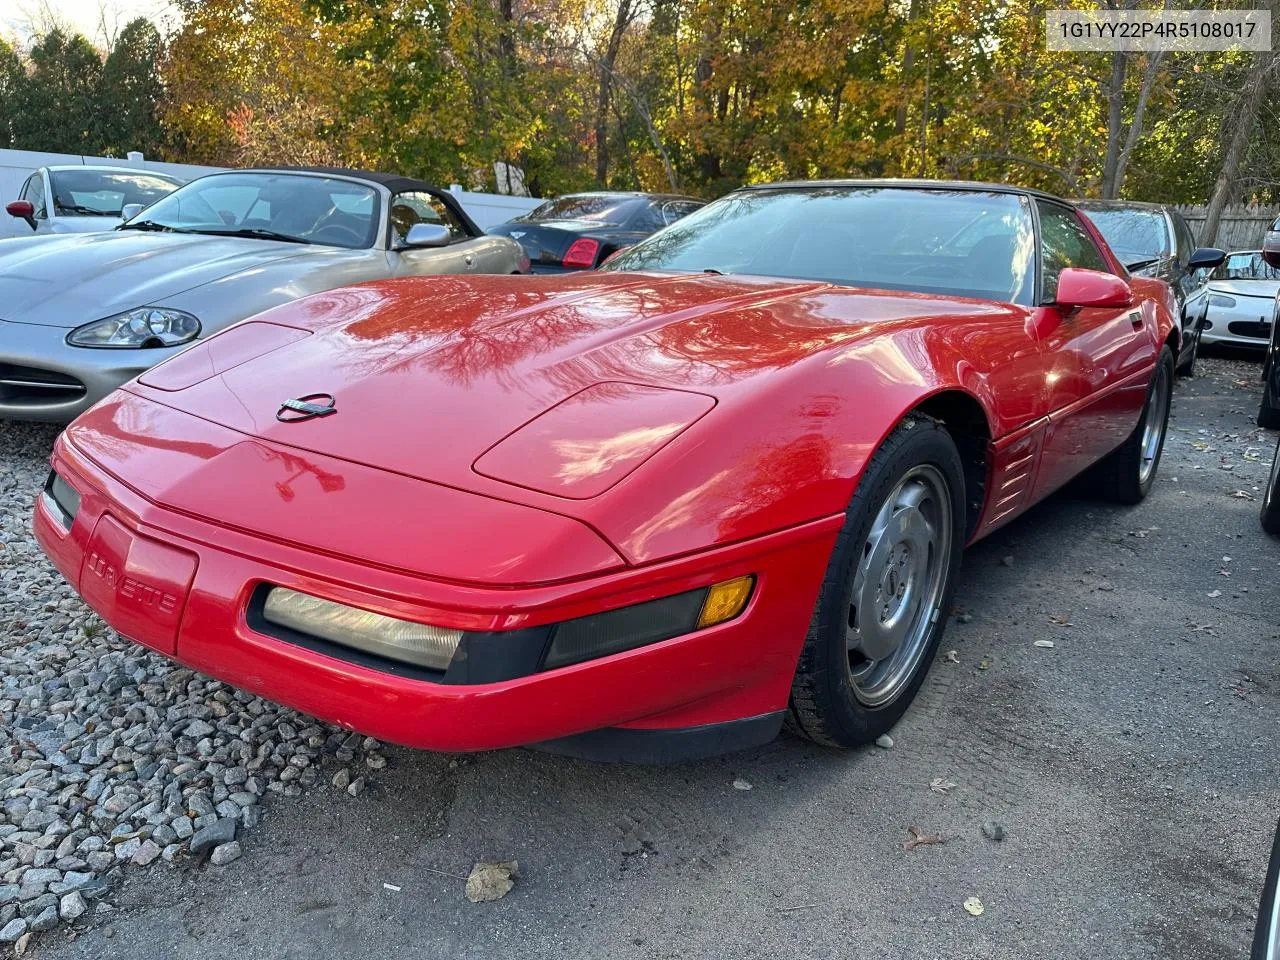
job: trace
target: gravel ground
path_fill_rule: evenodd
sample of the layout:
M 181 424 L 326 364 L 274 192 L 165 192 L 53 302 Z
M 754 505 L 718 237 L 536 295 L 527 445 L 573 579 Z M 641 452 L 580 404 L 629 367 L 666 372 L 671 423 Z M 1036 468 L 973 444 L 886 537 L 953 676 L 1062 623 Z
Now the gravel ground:
M 53 431 L 0 422 L 0 822 L 0 940 L 21 929 L 55 928 L 32 947 L 46 958 L 310 958 L 317 955 L 586 957 L 1167 958 L 1244 957 L 1276 816 L 1280 542 L 1262 535 L 1255 516 L 1275 437 L 1252 428 L 1257 364 L 1210 358 L 1194 381 L 1180 383 L 1160 483 L 1147 502 L 1131 510 L 1060 495 L 968 552 L 954 621 L 924 691 L 887 748 L 834 754 L 785 736 L 762 749 L 698 764 L 659 768 L 599 766 L 519 750 L 452 758 L 377 746 L 199 677 L 118 640 L 83 608 L 37 552 L 26 525 Z M 473 861 L 519 859 L 515 890 L 495 903 L 468 904 L 462 890 Z M 945 841 L 903 849 L 913 827 Z M 197 828 L 216 833 L 202 854 L 189 852 Z
M 85 924 L 112 912 L 109 891 L 128 871 L 161 863 L 179 865 L 206 854 L 214 865 L 228 865 L 242 854 L 236 835 L 261 821 L 261 801 L 272 793 L 294 798 L 319 781 L 322 764 L 354 797 L 364 790 L 367 773 L 387 765 L 376 740 L 333 728 L 193 673 L 120 638 L 85 606 L 44 557 L 29 530 L 33 495 L 41 486 L 55 429 L 43 426 L 0 422 L 0 649 L 0 943 L 30 944 L 27 936 L 56 928 L 60 922 Z

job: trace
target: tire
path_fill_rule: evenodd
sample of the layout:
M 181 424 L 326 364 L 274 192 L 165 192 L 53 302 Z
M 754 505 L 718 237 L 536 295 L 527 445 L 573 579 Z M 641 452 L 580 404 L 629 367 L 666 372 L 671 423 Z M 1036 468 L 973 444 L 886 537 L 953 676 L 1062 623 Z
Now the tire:
M 1178 365 L 1176 372 L 1179 376 L 1192 379 L 1195 375 L 1202 335 L 1202 331 L 1198 322 L 1194 328 L 1189 356 Z
M 901 718 L 919 690 L 941 640 L 958 573 L 966 525 L 964 472 L 956 445 L 943 425 L 929 418 L 913 416 L 903 421 L 872 456 L 854 495 L 830 559 L 793 680 L 786 725 L 794 732 L 826 746 L 849 748 L 873 742 Z
M 1260 513 L 1260 521 L 1263 528 L 1267 533 L 1274 535 L 1280 535 L 1280 441 L 1278 441 L 1269 479 L 1263 498 L 1263 502 Z
M 1273 321 L 1272 343 L 1265 360 L 1262 373 L 1263 391 L 1257 418 L 1258 426 L 1268 429 L 1280 429 L 1280 370 L 1277 366 L 1276 356 L 1278 352 L 1276 345 L 1277 332 Z
M 1090 473 L 1091 486 L 1099 496 L 1124 504 L 1136 504 L 1145 498 L 1153 486 L 1163 450 L 1171 404 L 1174 374 L 1174 362 L 1172 353 L 1167 345 L 1162 347 L 1148 391 L 1141 418 L 1133 431 L 1123 444 L 1096 465 Z

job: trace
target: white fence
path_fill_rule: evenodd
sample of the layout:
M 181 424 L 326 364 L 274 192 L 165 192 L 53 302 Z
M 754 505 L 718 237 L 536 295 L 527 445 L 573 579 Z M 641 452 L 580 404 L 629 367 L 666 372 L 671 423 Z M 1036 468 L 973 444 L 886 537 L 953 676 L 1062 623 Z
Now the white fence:
M 18 198 L 21 187 L 32 171 L 41 166 L 62 165 L 108 165 L 145 169 L 168 173 L 188 180 L 210 173 L 217 172 L 223 168 L 150 161 L 135 153 L 124 159 L 0 149 L 0 206 Z M 450 189 L 470 216 L 481 229 L 487 230 L 537 206 L 541 201 L 534 198 L 467 192 L 455 184 Z M 0 210 L 0 237 L 30 235 L 23 222 L 7 216 Z

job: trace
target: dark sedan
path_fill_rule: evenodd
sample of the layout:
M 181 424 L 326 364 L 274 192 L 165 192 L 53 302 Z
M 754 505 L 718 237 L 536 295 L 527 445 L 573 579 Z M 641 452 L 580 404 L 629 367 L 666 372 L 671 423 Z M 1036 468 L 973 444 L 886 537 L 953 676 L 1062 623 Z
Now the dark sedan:
M 1078 202 L 1078 207 L 1092 220 L 1131 275 L 1161 279 L 1169 283 L 1179 306 L 1183 330 L 1182 345 L 1177 366 L 1180 373 L 1191 374 L 1194 369 L 1207 305 L 1207 298 L 1191 298 L 1204 280 L 1200 270 L 1217 266 L 1226 257 L 1225 250 L 1198 247 L 1188 224 L 1174 208 L 1161 204 L 1116 200 L 1087 200 Z
M 567 195 L 545 202 L 527 214 L 491 229 L 489 233 L 511 237 L 521 243 L 531 262 L 533 273 L 549 273 L 594 268 L 612 254 L 631 245 L 704 206 L 705 201 L 681 195 L 613 192 L 595 192 Z

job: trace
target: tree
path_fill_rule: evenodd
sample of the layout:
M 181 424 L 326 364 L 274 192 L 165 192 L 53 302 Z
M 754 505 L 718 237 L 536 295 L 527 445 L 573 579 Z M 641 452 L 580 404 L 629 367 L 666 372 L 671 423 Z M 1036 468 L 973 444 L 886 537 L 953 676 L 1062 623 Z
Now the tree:
M 15 128 L 20 111 L 20 107 L 26 76 L 21 60 L 15 48 L 0 37 L 0 148 L 9 148 L 15 145 Z
M 102 148 L 102 118 L 98 110 L 97 96 L 102 74 L 102 61 L 97 51 L 80 34 L 70 36 L 55 28 L 40 39 L 29 52 L 30 72 L 24 81 L 18 85 L 17 110 L 12 122 L 14 144 L 24 149 L 68 153 L 100 153 Z
M 160 69 L 164 46 L 158 31 L 149 20 L 138 18 L 128 23 L 119 33 L 103 67 L 98 110 L 101 123 L 101 139 L 104 152 L 112 156 L 123 156 L 133 149 L 151 155 L 162 153 L 164 134 L 160 125 L 159 110 L 163 92 Z

